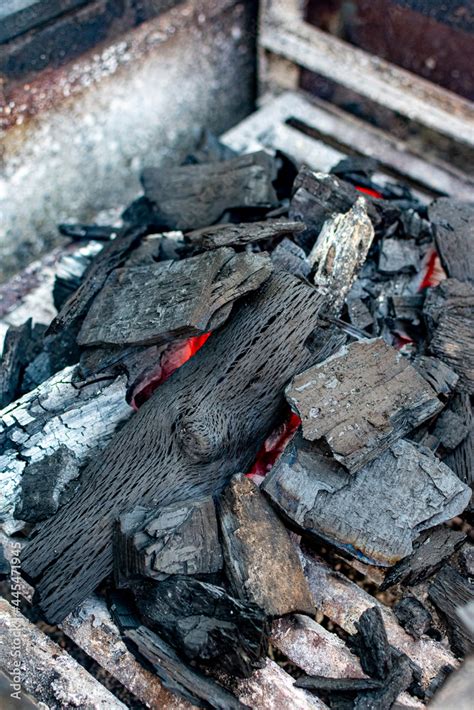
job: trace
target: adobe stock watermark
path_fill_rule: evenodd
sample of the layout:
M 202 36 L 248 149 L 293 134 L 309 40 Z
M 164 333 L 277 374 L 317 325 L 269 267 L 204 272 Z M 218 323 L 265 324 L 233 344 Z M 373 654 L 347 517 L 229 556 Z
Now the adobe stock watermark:
M 21 670 L 22 648 L 22 642 L 21 619 L 17 619 L 12 616 L 10 629 L 11 633 L 10 647 L 7 651 L 7 666 L 6 670 L 10 680 L 10 686 L 11 690 L 10 697 L 17 700 L 21 701 Z M 21 543 L 13 542 L 11 547 L 12 555 L 10 559 L 11 571 L 11 603 L 18 611 L 20 608 L 21 596 L 20 557 Z

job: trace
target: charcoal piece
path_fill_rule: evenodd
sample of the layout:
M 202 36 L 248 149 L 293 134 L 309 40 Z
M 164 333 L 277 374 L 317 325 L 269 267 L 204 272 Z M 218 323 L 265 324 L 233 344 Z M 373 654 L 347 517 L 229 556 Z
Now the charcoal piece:
M 76 364 L 80 357 L 80 350 L 76 341 L 76 334 L 71 330 L 67 329 L 62 332 L 50 335 L 45 335 L 42 341 L 39 351 L 25 369 L 22 385 L 22 393 L 28 392 L 39 386 L 58 372 L 67 367 Z
M 109 274 L 115 269 L 123 264 L 130 251 L 136 246 L 147 231 L 147 226 L 137 225 L 128 225 L 119 230 L 116 238 L 105 245 L 95 258 L 86 271 L 81 285 L 66 302 L 49 327 L 48 333 L 66 335 L 65 330 L 70 337 L 76 335 L 83 319 L 93 299 L 103 286 Z
M 290 405 L 302 418 L 303 436 L 310 441 L 323 440 L 331 450 L 335 458 L 351 471 L 356 471 L 387 449 L 391 444 L 440 411 L 443 406 L 437 397 L 435 391 L 398 351 L 380 339 L 350 343 L 329 359 L 296 376 L 284 392 Z
M 68 491 L 72 492 L 70 483 L 80 476 L 80 462 L 77 456 L 65 446 L 60 446 L 54 453 L 30 464 L 24 472 L 21 481 L 21 490 L 19 500 L 15 508 L 14 517 L 30 523 L 37 523 L 55 514 L 67 497 Z
M 10 576 L 11 568 L 10 563 L 6 557 L 5 554 L 3 545 L 0 542 L 0 580 L 6 578 Z
M 349 645 L 351 649 L 359 657 L 363 671 L 371 677 L 380 680 L 385 680 L 392 667 L 392 648 L 389 644 L 381 611 L 377 605 L 363 612 L 355 625 L 357 633 L 349 637 Z
M 393 610 L 401 626 L 415 639 L 420 639 L 422 635 L 427 633 L 432 624 L 432 617 L 430 611 L 416 597 L 408 595 L 404 597 L 394 605 Z
M 308 676 L 299 677 L 295 683 L 295 687 L 303 688 L 309 690 L 331 692 L 339 692 L 355 694 L 363 690 L 368 690 L 381 687 L 383 685 L 382 681 L 372 678 L 334 678 L 322 676 Z
M 394 661 L 391 669 L 386 678 L 382 688 L 360 693 L 357 697 L 354 703 L 353 710 L 384 710 L 392 707 L 399 695 L 411 685 L 413 678 L 413 669 L 409 659 L 405 654 L 400 654 Z
M 348 312 L 351 323 L 358 328 L 363 330 L 368 328 L 374 324 L 374 320 L 369 309 L 362 299 L 358 298 L 351 298 L 347 303 Z
M 117 590 L 112 588 L 108 590 L 107 599 L 108 606 L 112 619 L 123 635 L 128 630 L 133 629 L 137 629 L 141 624 L 132 594 L 129 590 Z
M 284 410 L 283 388 L 296 371 L 301 371 L 314 362 L 314 354 L 304 345 L 318 324 L 324 300 L 316 290 L 290 275 L 280 272 L 271 276 L 258 293 L 239 303 L 228 323 L 217 333 L 150 398 L 118 433 L 105 452 L 84 470 L 86 481 L 72 501 L 60 510 L 27 545 L 23 554 L 23 569 L 35 582 L 37 598 L 49 619 L 61 620 L 88 595 L 112 569 L 112 531 L 117 515 L 138 505 L 165 505 L 217 493 L 235 473 L 249 469 L 265 439 L 281 421 Z
M 237 156 L 237 152 L 219 140 L 212 132 L 207 129 L 203 129 L 195 150 L 185 158 L 182 165 L 188 165 L 204 163 L 212 163 L 225 161 Z
M 236 254 L 231 248 L 224 248 L 179 261 L 172 261 L 114 270 L 93 302 L 85 319 L 78 337 L 78 342 L 84 346 L 107 344 L 118 346 L 145 344 L 160 344 L 176 338 L 195 336 L 215 328 L 226 320 L 236 299 L 261 285 L 270 275 L 272 266 L 268 255 Z
M 92 224 L 91 225 L 62 223 L 58 225 L 58 230 L 61 235 L 69 237 L 74 241 L 92 240 L 99 241 L 109 241 L 120 229 L 116 227 Z
M 164 224 L 171 229 L 190 230 L 208 226 L 216 222 L 225 211 L 233 208 L 252 207 L 263 207 L 268 208 L 277 204 L 277 199 L 272 183 L 276 175 L 274 159 L 262 150 L 258 152 L 239 156 L 224 161 L 167 168 L 146 168 L 142 173 L 141 179 L 146 197 L 153 203 Z
M 296 611 L 314 613 L 314 607 L 298 554 L 284 526 L 254 483 L 241 475 L 232 479 L 220 498 L 219 511 L 223 547 L 227 575 L 231 583 L 234 594 L 238 597 L 255 603 L 269 616 L 280 616 Z
M 456 474 L 462 481 L 474 488 L 474 414 L 469 395 L 462 392 L 453 397 L 449 404 L 450 408 L 458 415 L 462 418 L 463 423 L 462 428 L 463 434 L 467 427 L 468 432 L 464 439 L 459 443 L 453 451 L 449 452 L 444 461 Z M 474 504 L 472 499 L 469 510 L 472 511 Z
M 436 245 L 443 266 L 449 277 L 474 283 L 474 204 L 460 202 L 450 198 L 443 197 L 436 200 L 428 207 L 428 214 L 430 221 L 434 224 Z
M 474 581 L 464 577 L 450 565 L 446 564 L 437 574 L 428 589 L 428 595 L 430 599 L 443 615 L 447 621 L 446 628 L 450 642 L 455 653 L 464 656 L 473 651 L 474 647 L 474 639 L 472 634 L 463 624 L 456 611 L 474 600 Z
M 307 251 L 312 248 L 325 222 L 336 213 L 345 213 L 350 210 L 361 194 L 350 184 L 339 179 L 335 176 L 313 171 L 307 167 L 303 166 L 294 182 L 293 195 L 290 205 L 289 216 L 290 220 L 298 220 L 305 223 L 307 229 L 295 237 L 295 241 Z M 400 216 L 400 209 L 388 201 L 365 196 L 368 214 L 376 232 L 382 232 L 387 226 L 395 223 Z
M 420 255 L 415 240 L 403 239 L 398 239 L 394 237 L 383 240 L 380 251 L 378 267 L 380 272 L 384 274 L 407 273 L 417 273 L 420 267 Z
M 121 374 L 126 375 L 128 388 L 127 393 L 127 402 L 130 398 L 128 395 L 138 384 L 146 379 L 148 375 L 159 376 L 161 360 L 167 349 L 167 345 L 152 345 L 150 346 L 139 346 L 119 347 L 109 346 L 85 348 L 81 355 L 79 369 L 81 379 L 90 380 L 99 377 L 114 377 Z
M 363 177 L 367 179 L 371 178 L 373 174 L 378 168 L 378 163 L 374 158 L 363 156 L 349 156 L 342 159 L 335 165 L 331 168 L 330 173 L 342 178 L 343 180 L 353 176 L 358 178 Z
M 275 267 L 282 269 L 302 278 L 307 278 L 311 271 L 311 266 L 306 257 L 304 250 L 289 239 L 285 238 L 281 242 L 271 253 L 271 258 Z
M 402 560 L 389 571 L 380 587 L 381 592 L 397 583 L 406 586 L 414 586 L 426 580 L 433 575 L 454 552 L 462 545 L 466 538 L 465 534 L 444 526 L 440 526 L 434 529 L 425 531 L 414 541 L 412 554 Z
M 233 598 L 222 588 L 196 579 L 190 576 L 174 575 L 160 582 L 148 581 L 138 582 L 132 587 L 139 612 L 145 623 L 156 631 L 190 661 L 231 673 L 240 677 L 249 677 L 255 669 L 263 667 L 268 646 L 269 626 L 264 612 L 256 605 Z
M 2 356 L 0 360 L 0 409 L 4 408 L 18 397 L 24 370 L 31 357 L 32 320 L 30 319 L 20 326 L 9 326 L 5 337 Z
M 431 385 L 438 395 L 449 396 L 454 390 L 459 380 L 459 376 L 451 368 L 438 358 L 427 356 L 420 356 L 413 362 L 416 368 L 427 382 Z
M 273 240 L 288 234 L 298 233 L 304 230 L 304 226 L 300 221 L 278 220 L 265 220 L 267 221 L 236 224 L 219 224 L 186 233 L 186 240 L 197 246 L 207 250 L 228 246 L 238 246 L 265 240 Z
M 452 451 L 463 442 L 468 435 L 470 428 L 469 423 L 463 415 L 454 411 L 447 407 L 438 417 L 433 431 L 433 435 L 439 442 L 442 447 L 447 451 Z
M 474 545 L 470 544 L 465 544 L 462 548 L 459 554 L 459 562 L 462 570 L 466 576 L 474 578 Z
M 308 257 L 308 261 L 315 268 L 314 281 L 318 288 L 327 294 L 328 302 L 336 314 L 339 312 L 357 274 L 365 261 L 374 236 L 374 229 L 367 213 L 366 202 L 364 198 L 358 198 L 352 207 L 346 213 L 334 215 L 324 223 L 316 241 Z M 336 283 L 338 288 L 333 288 Z
M 143 625 L 135 629 L 130 629 L 125 632 L 125 638 L 132 643 L 132 648 L 150 663 L 153 670 L 167 689 L 183 698 L 194 705 L 206 708 L 214 708 L 218 710 L 243 710 L 247 707 L 238 701 L 234 696 L 213 680 L 193 669 L 187 664 L 180 660 L 173 648 L 155 633 Z
M 474 395 L 474 342 L 472 335 L 474 324 L 474 285 L 467 283 L 463 283 L 454 279 L 446 279 L 436 288 L 429 291 L 424 307 L 424 313 L 427 320 L 430 338 L 429 347 L 431 353 L 438 357 L 451 367 L 460 377 L 458 389 Z
M 158 231 L 162 231 L 167 229 L 167 225 L 159 214 L 153 202 L 143 195 L 135 200 L 125 209 L 121 215 L 124 222 L 128 227 L 135 226 L 142 226 L 143 228 Z
M 160 578 L 164 575 L 177 574 L 204 575 L 217 573 L 222 569 L 223 561 L 218 535 L 218 529 L 213 498 L 209 497 L 202 500 L 162 507 L 154 511 L 139 507 L 121 516 L 114 537 L 115 551 L 114 558 L 117 568 L 119 579 L 141 575 L 152 578 Z
M 315 443 L 309 443 L 298 435 L 266 476 L 261 488 L 276 508 L 300 531 L 331 543 L 351 555 L 370 564 L 389 566 L 411 553 L 413 541 L 420 531 L 450 519 L 464 509 L 470 497 L 470 490 L 443 464 L 428 449 L 404 440 L 397 441 L 381 456 L 354 473 L 349 473 Z
M 414 323 L 418 325 L 421 320 L 422 314 L 422 308 L 424 300 L 423 296 L 418 295 L 414 296 L 406 295 L 392 295 L 388 298 L 391 313 L 393 317 L 399 320 L 406 320 Z

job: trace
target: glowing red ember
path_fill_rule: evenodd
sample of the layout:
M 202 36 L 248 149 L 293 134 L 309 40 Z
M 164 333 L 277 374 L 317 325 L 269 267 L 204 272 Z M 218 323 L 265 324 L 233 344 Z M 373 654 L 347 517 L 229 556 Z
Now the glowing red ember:
M 300 417 L 296 414 L 290 411 L 286 419 L 265 441 L 257 456 L 256 460 L 250 472 L 246 475 L 259 485 L 263 479 L 283 452 L 295 434 L 301 423 Z
M 360 186 L 355 186 L 355 189 L 374 198 L 381 199 L 383 198 L 383 195 L 378 191 L 374 189 Z
M 433 247 L 425 256 L 422 272 L 423 276 L 418 288 L 419 292 L 426 288 L 438 286 L 440 282 L 447 278 L 446 273 L 443 268 L 438 253 Z

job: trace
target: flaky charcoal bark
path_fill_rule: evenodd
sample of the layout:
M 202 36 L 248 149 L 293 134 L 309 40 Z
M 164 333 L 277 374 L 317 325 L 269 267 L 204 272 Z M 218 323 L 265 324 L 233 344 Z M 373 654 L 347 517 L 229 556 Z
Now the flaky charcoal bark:
M 117 346 L 145 344 L 160 344 L 176 338 L 195 336 L 215 328 L 226 320 L 236 299 L 257 288 L 270 276 L 272 265 L 268 255 L 236 254 L 231 248 L 222 248 L 209 253 L 178 261 L 169 261 L 140 266 L 114 270 L 91 305 L 78 337 L 78 342 L 84 346 L 107 344 Z
M 247 707 L 241 703 L 231 694 L 214 681 L 193 669 L 181 661 L 174 650 L 163 639 L 146 627 L 141 626 L 136 629 L 131 629 L 125 632 L 126 639 L 132 642 L 134 647 L 151 665 L 165 687 L 199 707 L 212 708 L 219 710 L 243 710 Z
M 443 265 L 449 277 L 474 283 L 474 205 L 444 197 L 436 200 L 428 207 L 428 214 L 430 221 L 434 224 L 436 245 Z
M 462 545 L 466 538 L 466 534 L 444 526 L 440 526 L 435 529 L 425 531 L 414 541 L 412 554 L 403 559 L 388 572 L 380 588 L 382 591 L 396 584 L 402 584 L 406 586 L 414 586 L 426 580 L 434 574 L 451 555 Z
M 0 361 L 0 408 L 3 408 L 10 404 L 19 394 L 21 382 L 23 376 L 24 370 L 30 359 L 31 354 L 32 322 L 30 318 L 27 322 L 20 326 L 10 326 L 6 334 L 3 347 L 3 351 Z
M 106 244 L 93 261 L 86 271 L 81 285 L 65 303 L 61 310 L 52 322 L 49 328 L 50 333 L 61 333 L 64 337 L 68 334 L 76 335 L 83 319 L 93 299 L 103 286 L 109 274 L 123 264 L 131 250 L 138 244 L 147 231 L 147 226 L 135 225 L 122 227 L 114 240 Z
M 189 660 L 216 669 L 229 672 L 240 677 L 248 677 L 255 669 L 263 667 L 268 645 L 269 628 L 265 613 L 258 606 L 232 598 L 223 588 L 200 581 L 190 576 L 174 575 L 160 582 L 148 581 L 139 581 L 132 585 L 138 609 L 145 624 L 156 630 L 183 655 Z
M 155 206 L 163 223 L 170 229 L 191 230 L 209 226 L 218 220 L 221 215 L 228 209 L 243 207 L 270 207 L 278 203 L 272 182 L 276 176 L 276 167 L 273 158 L 263 151 L 254 153 L 238 156 L 222 162 L 190 165 L 168 168 L 147 168 L 143 171 L 141 179 L 144 187 L 145 195 Z
M 474 324 L 474 285 L 467 283 L 463 283 L 454 279 L 446 279 L 436 288 L 430 291 L 425 301 L 424 312 L 427 322 L 430 336 L 429 347 L 431 353 L 438 357 L 451 367 L 461 377 L 457 388 L 470 394 L 474 394 L 474 342 L 472 335 Z
M 400 600 L 394 605 L 393 610 L 398 620 L 403 627 L 413 638 L 418 639 L 429 630 L 432 624 L 432 616 L 428 609 L 414 596 L 407 595 Z
M 219 515 L 227 575 L 232 585 L 233 593 L 238 597 L 255 603 L 270 616 L 279 616 L 295 611 L 304 611 L 314 614 L 314 608 L 298 555 L 283 524 L 253 482 L 242 476 L 236 476 L 229 484 L 221 496 L 219 503 Z
M 113 440 L 101 457 L 85 470 L 88 483 L 52 520 L 45 523 L 41 531 L 26 548 L 23 563 L 24 571 L 36 581 L 36 590 L 43 610 L 50 619 L 60 620 L 91 592 L 112 569 L 112 529 L 117 516 L 136 505 L 166 505 L 215 493 L 236 473 L 248 470 L 265 438 L 282 420 L 284 409 L 283 388 L 296 371 L 304 369 L 314 362 L 314 356 L 304 345 L 317 324 L 324 300 L 314 289 L 288 274 L 279 273 L 272 276 L 257 294 L 238 306 L 230 321 L 204 345 L 199 352 L 163 384 Z
M 310 441 L 323 440 L 330 448 L 335 458 L 351 471 L 356 471 L 387 449 L 392 443 L 441 410 L 443 406 L 432 388 L 398 351 L 385 343 L 382 339 L 351 343 L 327 360 L 296 376 L 284 392 L 291 406 L 302 418 L 303 436 Z
M 328 298 L 328 303 L 336 315 L 339 312 L 358 272 L 365 261 L 374 236 L 374 230 L 367 213 L 365 198 L 358 198 L 351 209 L 343 214 L 336 214 L 325 222 L 313 247 L 308 257 L 310 264 L 315 267 L 314 282 Z M 334 288 L 334 284 L 338 284 L 338 288 Z
M 398 239 L 394 237 L 383 240 L 380 252 L 378 268 L 381 273 L 390 274 L 403 272 L 414 273 L 418 272 L 420 265 L 420 254 L 417 246 L 415 240 L 403 239 Z
M 474 639 L 472 635 L 464 625 L 455 610 L 474 600 L 474 582 L 463 576 L 450 565 L 445 565 L 438 573 L 429 587 L 428 593 L 430 599 L 446 618 L 446 628 L 453 650 L 464 657 L 474 649 Z
M 218 529 L 214 501 L 209 497 L 198 501 L 167 506 L 154 510 L 139 508 L 120 516 L 114 537 L 114 559 L 117 563 L 119 579 L 141 575 L 158 579 L 164 575 L 175 574 L 206 575 L 219 572 L 223 565 L 222 554 L 218 536 Z
M 420 531 L 452 518 L 464 509 L 470 497 L 470 490 L 443 464 L 427 449 L 404 440 L 397 442 L 384 454 L 354 474 L 347 473 L 341 465 L 326 455 L 318 446 L 296 437 L 263 481 L 261 488 L 273 504 L 292 524 L 305 533 L 328 541 L 369 564 L 392 565 L 412 552 L 412 543 Z
M 290 205 L 289 215 L 290 219 L 305 222 L 306 230 L 294 239 L 307 250 L 311 249 L 323 226 L 324 222 L 330 218 L 336 213 L 346 213 L 360 197 L 360 193 L 351 185 L 333 175 L 315 172 L 303 165 L 294 183 L 292 199 Z M 395 222 L 400 214 L 399 208 L 387 201 L 366 196 L 368 214 L 376 232 L 382 231 L 387 226 Z
M 237 224 L 221 224 L 192 231 L 186 234 L 186 240 L 197 246 L 207 250 L 228 246 L 237 246 L 265 240 L 272 240 L 289 234 L 298 233 L 304 230 L 304 224 L 298 221 L 268 219 L 270 220 Z

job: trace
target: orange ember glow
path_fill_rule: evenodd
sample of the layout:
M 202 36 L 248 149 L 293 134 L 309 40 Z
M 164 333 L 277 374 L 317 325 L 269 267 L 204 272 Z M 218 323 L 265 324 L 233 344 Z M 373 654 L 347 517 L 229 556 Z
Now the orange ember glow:
M 284 423 L 277 428 L 265 441 L 257 456 L 255 463 L 247 476 L 259 484 L 263 479 L 283 452 L 295 434 L 301 423 L 300 416 L 290 411 Z
M 438 286 L 440 282 L 446 279 L 447 275 L 443 268 L 437 251 L 433 248 L 427 255 L 425 259 L 424 270 L 424 274 L 418 290 L 421 291 L 426 288 Z
M 382 199 L 384 197 L 381 193 L 374 189 L 360 186 L 355 186 L 355 189 L 362 193 L 366 194 L 370 196 L 378 199 Z
M 210 332 L 201 335 L 192 337 L 187 340 L 175 342 L 165 351 L 156 367 L 140 384 L 134 393 L 131 402 L 132 407 L 137 410 L 149 399 L 158 387 L 162 384 L 180 367 L 198 352 L 210 336 Z

